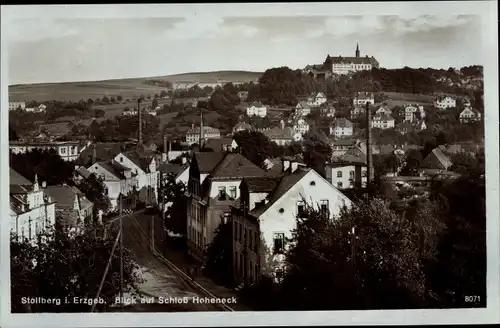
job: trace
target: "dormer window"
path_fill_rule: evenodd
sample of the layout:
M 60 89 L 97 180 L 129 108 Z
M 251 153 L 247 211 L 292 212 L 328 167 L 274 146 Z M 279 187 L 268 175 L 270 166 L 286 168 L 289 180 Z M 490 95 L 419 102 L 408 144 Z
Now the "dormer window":
M 124 162 L 123 161 L 123 159 L 122 155 L 119 159 L 120 163 Z
M 303 201 L 298 201 L 297 204 L 297 214 L 299 218 L 300 218 L 304 217 L 305 213 L 305 205 Z

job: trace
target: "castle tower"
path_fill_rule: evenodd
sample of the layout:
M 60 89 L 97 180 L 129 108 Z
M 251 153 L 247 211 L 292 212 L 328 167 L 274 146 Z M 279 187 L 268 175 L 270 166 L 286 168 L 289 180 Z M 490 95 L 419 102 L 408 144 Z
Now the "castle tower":
M 357 43 L 356 51 L 355 56 L 355 57 L 359 58 L 360 56 L 359 44 Z

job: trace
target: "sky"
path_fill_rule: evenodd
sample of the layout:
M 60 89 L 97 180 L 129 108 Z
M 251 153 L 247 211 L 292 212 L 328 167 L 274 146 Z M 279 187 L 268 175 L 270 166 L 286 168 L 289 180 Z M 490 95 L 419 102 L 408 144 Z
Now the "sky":
M 85 81 L 119 78 L 161 76 L 180 73 L 225 70 L 264 71 L 270 67 L 287 66 L 294 69 L 322 63 L 328 55 L 354 56 L 357 42 L 362 56 L 374 56 L 384 68 L 417 67 L 446 68 L 482 64 L 481 36 L 482 32 L 481 16 L 458 14 L 444 10 L 437 14 L 426 14 L 422 2 L 419 6 L 420 11 L 406 10 L 403 14 L 325 15 L 323 11 L 289 14 L 283 11 L 278 15 L 261 9 L 259 13 L 250 15 L 245 10 L 215 11 L 215 4 L 206 10 L 193 10 L 193 5 L 169 12 L 166 6 L 158 7 L 153 14 L 142 12 L 134 16 L 129 11 L 103 17 L 97 14 L 78 15 L 73 9 L 71 15 L 49 14 L 47 7 L 43 15 L 32 11 L 31 16 L 18 11 L 11 16 L 4 34 L 8 51 L 9 84 Z

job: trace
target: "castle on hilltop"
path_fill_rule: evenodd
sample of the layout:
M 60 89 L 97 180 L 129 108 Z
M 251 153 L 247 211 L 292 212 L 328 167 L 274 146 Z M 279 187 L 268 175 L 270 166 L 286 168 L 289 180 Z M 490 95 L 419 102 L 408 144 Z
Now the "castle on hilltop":
M 315 65 L 307 65 L 303 70 L 304 73 L 313 74 L 315 78 L 327 78 L 335 74 L 342 75 L 360 71 L 370 70 L 373 68 L 379 68 L 379 63 L 373 56 L 369 57 L 368 56 L 362 57 L 360 55 L 359 44 L 356 45 L 355 57 L 345 57 L 339 56 L 335 57 L 327 56 L 323 64 Z

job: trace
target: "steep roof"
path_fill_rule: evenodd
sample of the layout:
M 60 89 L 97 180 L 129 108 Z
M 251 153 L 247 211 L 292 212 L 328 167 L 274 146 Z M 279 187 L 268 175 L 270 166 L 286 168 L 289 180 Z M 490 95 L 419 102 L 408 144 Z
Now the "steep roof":
M 223 159 L 227 154 L 223 152 L 194 152 L 193 158 L 196 162 L 200 173 L 209 173 L 213 171 L 216 167 Z
M 95 143 L 85 148 L 79 155 L 76 161 L 76 164 L 83 165 L 87 165 L 92 159 L 94 152 L 94 147 L 96 154 L 96 161 L 107 161 L 112 159 L 120 153 L 125 150 L 127 146 L 126 144 L 113 142 L 109 142 L 105 143 Z
M 30 185 L 33 183 L 31 182 L 16 171 L 12 168 L 10 166 L 10 176 L 9 174 L 10 181 L 10 185 L 17 185 L 19 186 Z
M 391 116 L 384 113 L 380 113 L 382 114 L 378 114 L 373 117 L 373 120 L 376 121 L 376 120 L 383 121 L 389 121 L 394 120 Z
M 213 149 L 215 151 L 221 151 L 225 150 L 222 148 L 227 145 L 231 145 L 233 140 L 233 138 L 219 138 L 217 139 L 207 139 L 204 144 L 204 147 Z
M 274 190 L 280 181 L 280 178 L 278 177 L 262 176 L 264 177 L 256 177 L 244 178 L 243 180 L 247 187 L 249 192 L 270 192 Z
M 374 57 L 344 57 L 340 56 L 334 57 L 330 57 L 330 55 L 328 55 L 326 60 L 325 61 L 326 64 L 368 64 L 377 65 L 378 63 L 375 59 Z
M 291 139 L 293 136 L 293 129 L 290 127 L 286 127 L 282 129 L 278 127 L 271 128 L 273 129 L 263 131 L 263 134 L 266 136 L 270 139 L 280 139 L 278 138 L 287 139 Z
M 79 168 L 74 171 L 79 174 L 81 176 L 86 179 L 87 178 L 92 174 L 91 172 L 87 170 L 84 166 L 80 166 Z
M 259 177 L 265 175 L 266 172 L 262 169 L 254 164 L 246 158 L 240 154 L 232 153 L 228 153 L 224 158 L 214 169 L 209 176 L 216 179 L 225 178 L 230 178 Z
M 444 154 L 440 148 L 436 148 L 432 150 L 432 153 L 444 168 L 447 168 L 451 166 L 452 164 L 451 160 Z M 431 154 L 427 155 L 430 156 Z
M 53 186 L 48 186 L 44 189 L 44 193 L 48 194 L 56 204 L 56 207 L 67 208 L 73 208 L 75 199 L 78 196 L 82 208 L 86 208 L 92 205 L 92 204 L 79 189 L 73 186 L 63 185 L 51 185 Z
M 130 169 L 126 167 L 125 167 L 113 160 L 109 160 L 111 161 L 98 162 L 99 165 L 115 176 L 121 180 L 127 179 L 124 173 L 124 172 L 129 171 L 130 171 Z
M 262 103 L 261 101 L 256 101 L 252 102 L 250 106 L 249 107 L 255 106 L 253 107 L 265 107 Z
M 333 122 L 333 126 L 335 127 L 344 128 L 348 128 L 353 126 L 352 122 L 344 118 L 339 118 L 341 119 L 337 119 Z
M 177 176 L 185 170 L 186 166 L 179 164 L 161 163 L 159 166 L 158 170 L 163 174 L 172 174 L 177 177 Z
M 149 172 L 149 165 L 150 165 L 153 158 L 153 154 L 148 152 L 144 152 L 136 150 L 133 150 L 125 152 L 122 154 L 127 157 L 130 160 L 136 165 L 140 167 L 144 172 Z
M 239 122 L 233 127 L 233 131 L 238 129 L 239 130 L 251 130 L 254 128 L 251 125 L 245 122 Z
M 310 172 L 311 168 L 299 168 L 291 174 L 282 176 L 279 181 L 279 182 L 275 188 L 272 192 L 267 198 L 268 202 L 255 207 L 255 208 L 249 213 L 255 217 L 259 217 L 277 201 L 289 190 L 296 184 L 306 175 Z

